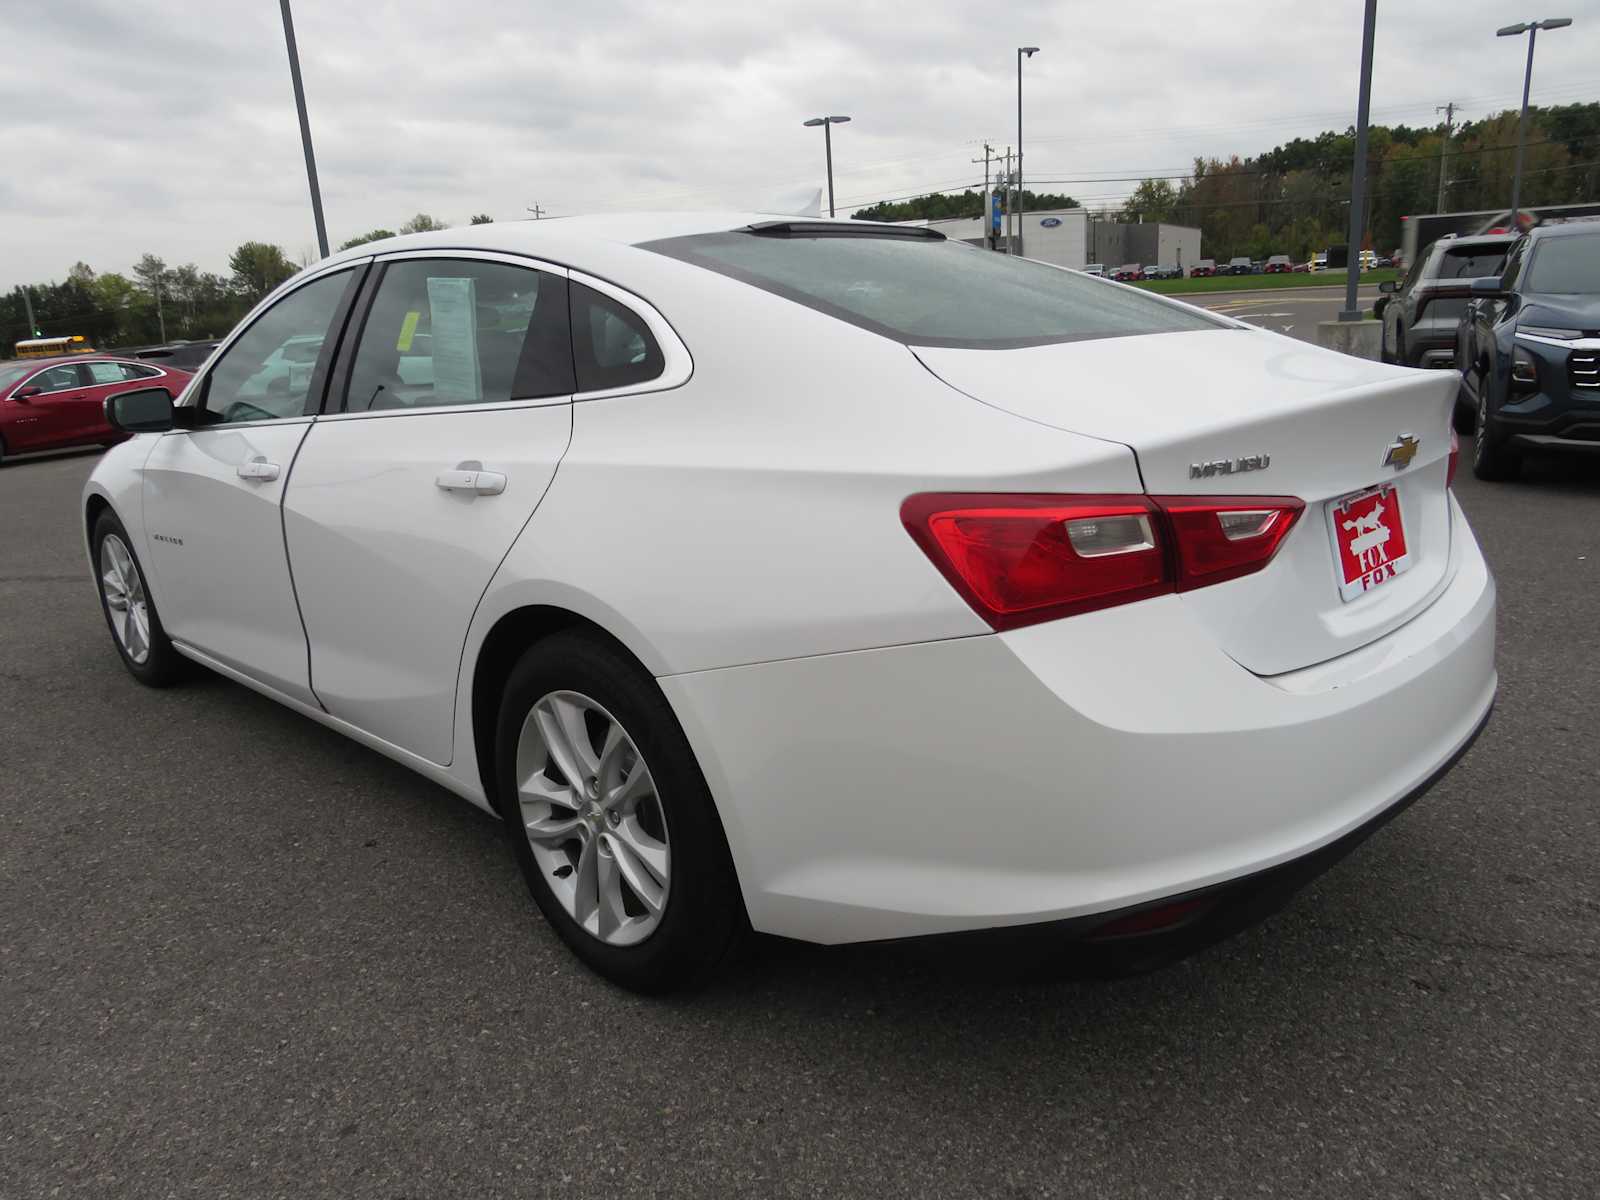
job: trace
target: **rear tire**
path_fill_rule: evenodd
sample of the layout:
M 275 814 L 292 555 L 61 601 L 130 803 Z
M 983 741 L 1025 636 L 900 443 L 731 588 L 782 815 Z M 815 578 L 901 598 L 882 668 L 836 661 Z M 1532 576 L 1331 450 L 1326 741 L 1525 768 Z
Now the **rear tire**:
M 1485 481 L 1513 481 L 1521 474 L 1522 455 L 1509 446 L 1505 434 L 1496 428 L 1489 406 L 1489 380 L 1486 372 L 1479 371 L 1477 385 L 1477 401 L 1472 463 L 1474 476 Z
M 662 993 L 699 979 L 727 957 L 747 924 L 730 853 L 712 797 L 687 739 L 655 681 L 621 650 L 594 634 L 569 630 L 539 641 L 525 652 L 507 680 L 497 722 L 495 749 L 495 795 L 517 863 L 541 912 L 572 951 L 594 971 L 621 986 L 644 993 Z
M 187 672 L 188 662 L 178 654 L 167 637 L 130 537 L 117 517 L 108 509 L 96 521 L 91 538 L 98 594 L 112 640 L 125 667 L 134 678 L 149 687 L 166 687 L 180 680 Z

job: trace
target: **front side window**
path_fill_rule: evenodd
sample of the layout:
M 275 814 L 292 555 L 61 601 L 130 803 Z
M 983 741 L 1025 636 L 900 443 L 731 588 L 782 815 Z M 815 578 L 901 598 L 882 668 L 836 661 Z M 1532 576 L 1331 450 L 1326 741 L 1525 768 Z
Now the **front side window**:
M 319 278 L 287 295 L 264 313 L 219 357 L 206 378 L 202 404 L 206 424 L 271 420 L 304 415 L 315 369 L 332 321 L 353 275 L 348 270 Z
M 570 395 L 575 390 L 566 279 L 559 275 L 497 262 L 445 258 L 393 262 L 386 267 L 363 326 L 346 393 L 345 410 L 357 412 L 487 403 Z
M 1591 295 L 1600 293 L 1600 234 L 1545 239 L 1534 254 L 1524 290 L 1542 293 Z
M 993 349 L 1129 335 L 1229 328 L 1211 315 L 1078 273 L 946 240 L 874 232 L 774 234 L 757 228 L 647 242 L 643 247 L 713 270 L 906 344 Z
M 68 390 L 80 387 L 82 383 L 78 364 L 69 364 L 52 368 L 35 377 L 31 382 L 31 386 L 38 386 L 46 393 Z

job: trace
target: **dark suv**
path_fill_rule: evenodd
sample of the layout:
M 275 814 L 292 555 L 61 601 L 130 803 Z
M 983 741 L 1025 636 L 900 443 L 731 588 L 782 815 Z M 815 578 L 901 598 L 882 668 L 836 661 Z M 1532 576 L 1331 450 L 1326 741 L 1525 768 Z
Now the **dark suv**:
M 1483 479 L 1514 479 L 1527 451 L 1600 451 L 1600 221 L 1579 220 L 1537 227 L 1514 243 L 1500 278 L 1475 280 L 1472 298 L 1458 328 L 1456 354 L 1462 370 L 1457 420 L 1474 428 L 1473 469 Z
M 1378 286 L 1381 294 L 1375 306 L 1382 323 L 1382 359 L 1406 366 L 1445 369 L 1455 367 L 1456 329 L 1471 297 L 1470 284 L 1473 279 L 1500 274 L 1516 235 L 1492 235 L 1473 237 L 1443 237 L 1421 253 L 1403 282 L 1386 281 Z

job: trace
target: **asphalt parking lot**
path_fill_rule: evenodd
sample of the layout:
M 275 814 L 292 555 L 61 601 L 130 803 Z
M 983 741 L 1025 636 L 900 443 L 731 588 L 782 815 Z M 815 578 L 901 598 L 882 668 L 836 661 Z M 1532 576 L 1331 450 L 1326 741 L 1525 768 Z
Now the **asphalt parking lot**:
M 1336 320 L 1345 302 L 1345 290 L 1342 284 L 1338 286 L 1210 293 L 1193 293 L 1176 297 L 1225 315 L 1306 341 L 1316 341 L 1316 327 L 1319 322 Z M 1375 285 L 1364 285 L 1358 289 L 1358 302 L 1364 311 L 1369 311 L 1379 294 Z
M 1539 463 L 1519 485 L 1457 484 L 1500 582 L 1501 698 L 1490 729 L 1440 787 L 1263 926 L 1176 968 L 1120 983 L 1015 984 L 891 947 L 831 951 L 765 943 L 701 993 L 654 1002 L 617 991 L 578 968 L 535 912 L 494 821 L 403 769 L 220 678 L 150 693 L 125 675 L 108 641 L 78 542 L 76 499 L 93 454 L 11 463 L 0 481 L 0 1196 L 431 1197 L 514 1195 L 1593 1197 L 1600 1175 L 1600 652 L 1600 463 Z

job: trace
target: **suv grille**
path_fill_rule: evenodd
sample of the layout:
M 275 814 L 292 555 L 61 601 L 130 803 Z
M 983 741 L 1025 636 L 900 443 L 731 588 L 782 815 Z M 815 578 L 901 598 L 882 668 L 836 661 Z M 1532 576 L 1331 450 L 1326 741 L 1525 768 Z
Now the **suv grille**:
M 1571 351 L 1568 358 L 1569 378 L 1573 388 L 1600 389 L 1600 350 Z

